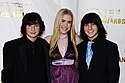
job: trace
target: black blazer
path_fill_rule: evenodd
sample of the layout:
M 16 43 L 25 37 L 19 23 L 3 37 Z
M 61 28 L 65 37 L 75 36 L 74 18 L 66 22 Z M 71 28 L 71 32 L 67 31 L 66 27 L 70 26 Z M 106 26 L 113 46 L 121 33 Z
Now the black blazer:
M 28 83 L 23 79 L 25 79 L 27 71 L 27 62 L 26 53 L 27 55 L 26 46 L 26 42 L 24 37 L 20 38 L 19 38 L 5 43 L 3 50 L 3 66 L 2 75 L 1 80 L 2 78 L 2 83 Z M 46 67 L 47 70 L 43 70 L 43 73 L 41 74 L 44 78 L 45 79 L 41 81 L 43 82 L 41 83 L 47 83 L 47 79 L 50 80 L 49 77 L 49 62 L 48 58 L 49 59 L 48 55 L 49 51 L 48 53 L 48 47 L 47 43 L 44 39 L 40 38 L 39 39 L 40 43 L 41 42 L 39 46 L 43 46 L 44 47 L 44 51 L 42 49 L 41 52 L 42 52 L 46 52 L 40 55 L 42 56 L 46 56 L 45 61 L 47 61 L 42 64 L 48 65 Z M 40 83 L 36 81 L 34 82 L 31 83 Z M 48 72 L 44 75 L 43 74 L 44 72 Z M 39 79 L 43 79 L 41 78 Z M 44 54 L 46 55 L 43 55 Z
M 93 55 L 93 56 L 91 60 L 90 66 L 88 70 L 87 71 L 86 56 L 86 52 L 87 42 L 84 41 L 82 42 L 77 46 L 78 50 L 78 66 L 80 78 L 79 79 L 79 83 L 118 83 L 119 79 L 120 70 L 119 65 L 119 54 L 117 45 L 114 43 L 105 39 L 97 39 L 97 41 L 96 39 L 92 45 Z

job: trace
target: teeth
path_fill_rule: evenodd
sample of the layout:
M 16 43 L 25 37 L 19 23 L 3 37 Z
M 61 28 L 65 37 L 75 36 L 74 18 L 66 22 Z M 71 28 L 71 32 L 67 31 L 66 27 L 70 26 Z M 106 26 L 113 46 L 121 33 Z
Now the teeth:
M 34 33 L 36 32 L 32 33 L 30 34 L 36 34 Z
M 88 31 L 88 33 L 93 33 L 95 31 Z

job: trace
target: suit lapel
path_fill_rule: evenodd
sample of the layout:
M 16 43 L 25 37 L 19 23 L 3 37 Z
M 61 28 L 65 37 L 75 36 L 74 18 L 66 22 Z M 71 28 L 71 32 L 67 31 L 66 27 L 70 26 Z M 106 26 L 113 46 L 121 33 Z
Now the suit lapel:
M 82 49 L 85 50 L 83 52 L 85 53 L 83 53 L 85 64 L 85 69 L 88 70 L 87 68 L 86 57 L 86 52 L 87 46 L 87 42 L 83 42 L 85 43 L 82 45 L 86 46 Z
M 48 48 L 47 44 L 44 44 L 43 48 L 44 46 L 44 51 L 46 58 L 46 62 L 47 70 L 48 82 L 50 83 L 51 79 L 50 81 L 50 64 L 49 51 L 49 46 Z
M 87 68 L 86 58 L 86 54 L 87 42 L 83 42 L 83 46 L 80 48 L 83 48 L 82 54 L 84 58 L 84 60 L 83 60 L 85 64 L 85 68 L 87 72 L 88 69 Z

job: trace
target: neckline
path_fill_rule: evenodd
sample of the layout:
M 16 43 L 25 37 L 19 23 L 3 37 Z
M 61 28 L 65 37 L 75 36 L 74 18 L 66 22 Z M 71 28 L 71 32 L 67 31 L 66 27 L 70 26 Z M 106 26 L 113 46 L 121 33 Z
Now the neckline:
M 65 39 L 69 36 L 64 36 L 66 37 L 59 37 L 59 39 Z
M 57 44 L 57 49 L 61 57 L 61 58 L 65 58 L 66 55 L 68 51 L 69 47 L 69 42 L 67 48 L 67 49 L 63 57 L 61 54 L 58 46 Z

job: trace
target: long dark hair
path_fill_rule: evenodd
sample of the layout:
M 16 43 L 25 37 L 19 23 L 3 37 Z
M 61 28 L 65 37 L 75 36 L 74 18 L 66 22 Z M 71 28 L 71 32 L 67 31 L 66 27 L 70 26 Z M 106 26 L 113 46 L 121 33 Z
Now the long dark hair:
M 38 35 L 39 36 L 41 36 L 45 30 L 45 26 L 43 21 L 42 21 L 41 17 L 38 13 L 34 12 L 30 12 L 32 13 L 28 13 L 23 17 L 22 21 L 21 32 L 21 33 L 24 37 L 26 34 L 26 25 L 39 24 L 40 26 L 40 31 Z
M 93 13 L 87 13 L 82 19 L 80 29 L 80 35 L 82 39 L 88 39 L 87 36 L 84 31 L 84 25 L 89 23 L 93 23 L 97 25 L 98 29 L 98 37 L 102 38 L 106 38 L 107 33 L 102 23 L 101 19 L 98 14 L 91 12 Z

